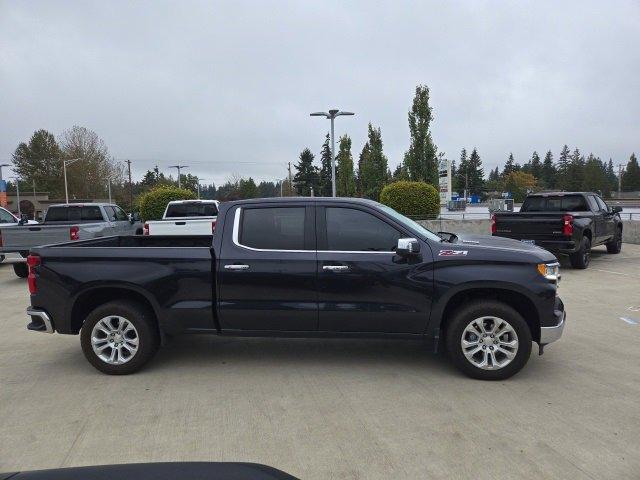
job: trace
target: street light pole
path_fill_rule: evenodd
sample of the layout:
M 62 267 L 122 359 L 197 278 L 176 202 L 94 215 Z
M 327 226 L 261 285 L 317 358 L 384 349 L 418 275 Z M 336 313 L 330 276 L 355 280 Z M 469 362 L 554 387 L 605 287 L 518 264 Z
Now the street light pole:
M 18 218 L 21 218 L 20 196 L 19 187 L 19 178 L 17 177 L 13 177 L 16 183 L 16 191 L 18 210 Z
M 337 109 L 333 109 L 328 111 L 330 113 L 322 112 L 315 112 L 310 114 L 310 116 L 323 116 L 331 121 L 331 155 L 332 177 L 332 196 L 336 198 L 336 185 L 335 148 L 334 121 L 337 116 L 349 115 L 350 116 L 355 114 L 352 112 L 347 112 L 341 111 Z
M 5 167 L 10 167 L 10 164 L 4 163 L 2 164 L 0 164 L 0 181 L 4 180 L 3 179 L 2 174 L 2 168 Z
M 81 158 L 74 158 L 76 159 L 63 160 L 64 181 L 65 187 L 65 196 L 66 202 L 68 205 L 69 201 L 68 192 L 67 175 L 66 170 L 67 165 L 71 165 L 77 161 L 81 160 Z
M 185 168 L 189 168 L 188 167 L 187 165 L 172 165 L 174 166 L 169 166 L 169 168 L 175 168 L 177 169 L 178 179 L 178 188 L 181 188 L 181 178 L 180 180 L 181 174 L 181 169 Z

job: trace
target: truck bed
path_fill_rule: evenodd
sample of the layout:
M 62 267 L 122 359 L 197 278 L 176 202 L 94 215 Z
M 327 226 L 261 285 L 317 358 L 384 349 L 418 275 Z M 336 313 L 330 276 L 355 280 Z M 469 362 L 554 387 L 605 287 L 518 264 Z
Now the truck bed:
M 517 239 L 530 239 L 532 240 L 546 238 L 562 237 L 563 222 L 564 212 L 495 212 L 496 233 L 499 235 Z

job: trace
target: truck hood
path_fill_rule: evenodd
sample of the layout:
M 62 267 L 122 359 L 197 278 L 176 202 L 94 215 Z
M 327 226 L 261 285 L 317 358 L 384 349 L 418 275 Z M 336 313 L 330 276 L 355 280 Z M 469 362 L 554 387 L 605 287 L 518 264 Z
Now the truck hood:
M 454 250 L 465 250 L 470 254 L 473 252 L 482 253 L 484 257 L 499 260 L 507 254 L 516 256 L 520 261 L 528 259 L 533 263 L 558 261 L 553 254 L 542 248 L 534 245 L 528 244 L 512 239 L 487 235 L 469 234 L 460 234 L 454 243 L 443 243 L 443 249 L 448 245 Z

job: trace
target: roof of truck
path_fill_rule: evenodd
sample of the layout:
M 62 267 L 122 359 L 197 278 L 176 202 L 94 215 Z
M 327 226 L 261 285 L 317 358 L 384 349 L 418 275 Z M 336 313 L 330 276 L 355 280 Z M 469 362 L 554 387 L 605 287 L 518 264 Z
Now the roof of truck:
M 117 205 L 113 203 L 97 202 L 90 202 L 86 203 L 72 203 L 54 204 L 50 205 L 49 208 L 56 207 L 73 207 L 96 206 L 117 206 Z
M 529 194 L 528 196 L 551 196 L 574 195 L 591 195 L 589 194 L 595 195 L 595 193 L 593 192 L 586 192 L 584 191 L 580 192 L 558 191 L 551 191 L 549 192 L 538 192 Z
M 224 202 L 228 204 L 266 203 L 288 203 L 305 201 L 303 202 L 334 202 L 338 203 L 341 202 L 358 203 L 368 205 L 379 205 L 379 203 L 369 199 L 349 197 L 269 197 L 267 198 L 257 198 Z

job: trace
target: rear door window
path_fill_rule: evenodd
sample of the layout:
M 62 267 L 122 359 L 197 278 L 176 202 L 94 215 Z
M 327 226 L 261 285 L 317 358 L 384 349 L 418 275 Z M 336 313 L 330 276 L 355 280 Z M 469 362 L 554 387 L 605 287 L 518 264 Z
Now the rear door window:
M 81 213 L 82 221 L 103 221 L 103 216 L 101 212 L 100 207 L 96 206 L 83 206 Z
M 130 219 L 127 215 L 121 208 L 117 206 L 113 206 L 114 214 L 115 212 L 115 217 L 117 221 L 127 221 Z
M 601 211 L 608 211 L 608 207 L 606 204 L 600 197 L 596 196 L 595 198 Z
M 275 207 L 273 208 L 248 208 L 242 210 L 242 220 L 239 241 L 241 245 L 253 248 L 275 250 L 304 250 L 305 230 L 305 207 Z
M 590 195 L 587 197 L 590 208 L 594 212 L 596 212 L 600 209 L 594 195 Z
M 109 221 L 116 221 L 116 215 L 113 207 L 109 206 L 105 206 L 103 207 L 104 209 L 106 214 Z

